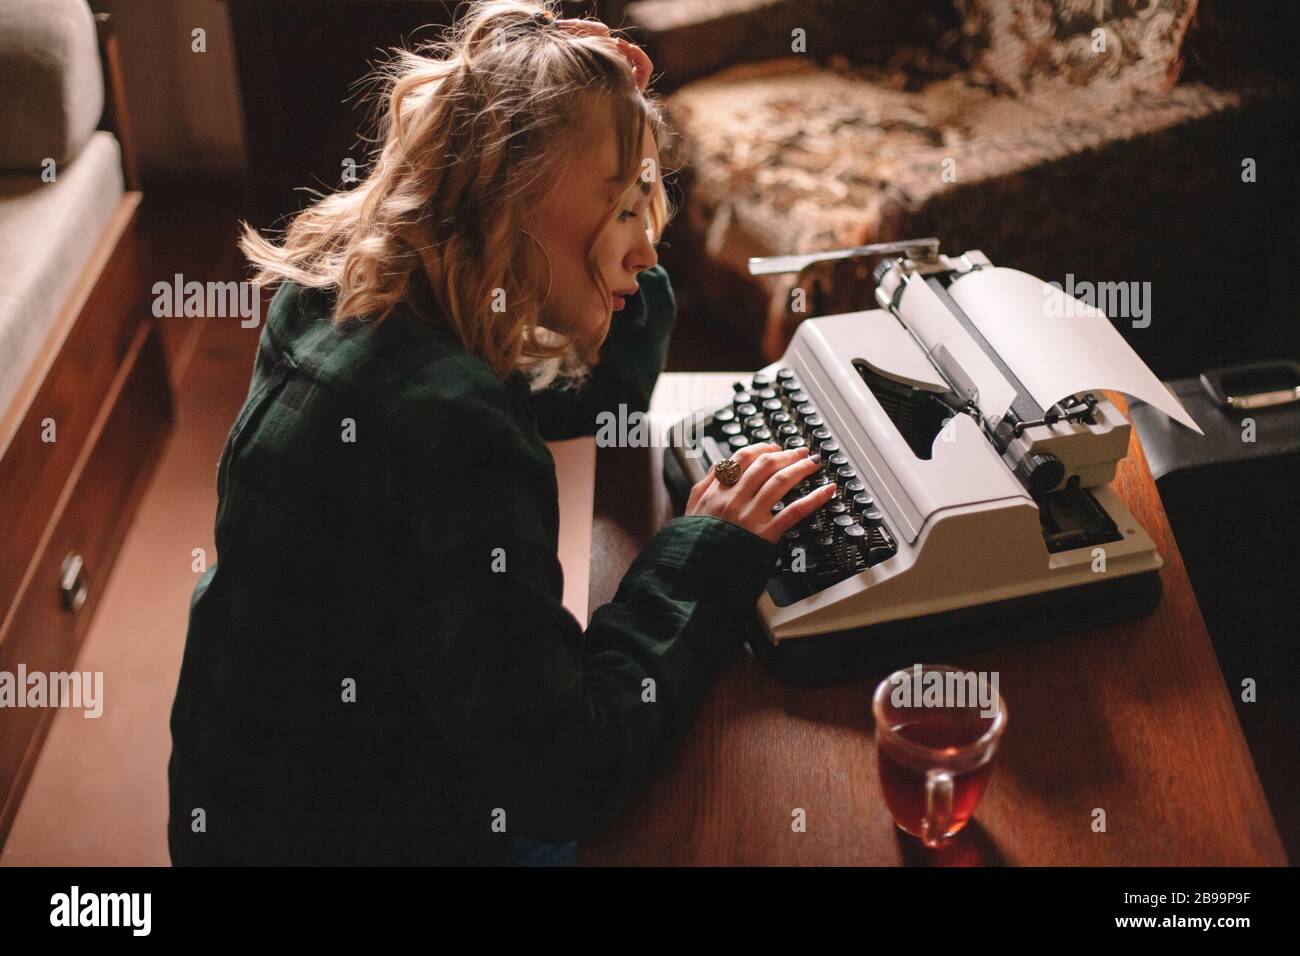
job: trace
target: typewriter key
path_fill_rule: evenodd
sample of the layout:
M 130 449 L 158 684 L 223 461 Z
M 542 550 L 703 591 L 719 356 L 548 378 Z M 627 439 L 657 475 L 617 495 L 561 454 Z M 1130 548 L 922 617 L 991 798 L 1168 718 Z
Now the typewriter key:
M 811 433 L 814 440 L 819 442 L 831 439 L 832 435 L 831 431 L 823 425 L 813 426 L 809 421 L 808 424 L 816 429 Z
M 722 408 L 713 413 L 713 421 L 716 423 L 723 423 L 735 421 L 736 416 L 735 412 L 730 408 Z
M 772 413 L 782 412 L 784 407 L 781 401 L 775 398 L 771 398 L 762 402 L 762 407 L 765 412 Z
M 737 450 L 746 446 L 750 443 L 748 438 L 742 434 L 735 434 L 728 437 L 728 443 L 733 450 Z
M 856 478 L 847 481 L 844 485 L 844 489 L 847 495 L 852 496 L 866 491 L 866 486 L 860 479 Z
M 819 447 L 821 454 L 828 457 L 833 455 L 841 450 L 838 442 L 828 438 L 820 442 Z
M 855 494 L 852 499 L 852 510 L 855 515 L 859 514 L 874 507 L 875 503 L 873 497 L 864 491 Z
M 777 411 L 768 416 L 768 423 L 774 427 L 791 422 L 789 414 L 783 411 Z
M 800 389 L 788 393 L 788 400 L 792 405 L 797 406 L 805 404 L 810 401 L 810 396 L 804 390 Z
M 825 429 L 824 422 L 820 414 L 814 414 L 806 418 L 804 423 L 808 428 L 815 429 L 819 432 L 824 430 L 826 433 L 824 437 L 830 437 L 829 429 Z M 813 436 L 816 437 L 816 432 Z
M 754 404 L 748 402 L 736 406 L 735 410 L 737 415 L 742 418 L 747 418 L 758 414 L 758 410 Z
M 741 434 L 742 428 L 739 423 L 733 421 L 722 424 L 721 429 L 724 434 L 729 436 Z
M 732 400 L 733 407 L 751 403 L 752 401 L 752 396 L 746 391 L 738 391 L 733 395 Z
M 754 393 L 754 398 L 759 401 L 766 401 L 777 397 L 776 391 L 770 387 L 766 387 Z
M 842 482 L 847 482 L 857 477 L 856 471 L 849 465 L 845 465 L 838 468 L 837 472 L 838 480 Z
M 829 455 L 828 460 L 830 465 L 837 469 L 849 463 L 847 456 L 840 452 L 836 452 Z
M 753 375 L 750 386 L 754 389 L 761 389 L 770 387 L 772 384 L 772 377 L 765 373 L 760 372 Z
M 802 437 L 796 435 L 786 439 L 783 446 L 788 450 L 793 450 L 806 447 L 807 443 Z
M 796 410 L 798 415 L 806 423 L 808 419 L 817 415 L 817 409 L 811 402 L 806 402 L 799 405 Z
M 777 429 L 777 434 L 779 438 L 783 440 L 799 434 L 799 428 L 795 425 L 791 423 L 781 424 Z
M 772 441 L 772 432 L 766 427 L 760 426 L 752 429 L 749 436 L 752 442 L 759 443 Z
M 787 367 L 777 370 L 776 377 L 777 381 L 784 382 L 794 378 L 794 374 L 792 370 Z
M 861 512 L 860 519 L 864 526 L 874 528 L 878 528 L 883 525 L 884 517 L 883 513 L 878 509 L 873 507 Z

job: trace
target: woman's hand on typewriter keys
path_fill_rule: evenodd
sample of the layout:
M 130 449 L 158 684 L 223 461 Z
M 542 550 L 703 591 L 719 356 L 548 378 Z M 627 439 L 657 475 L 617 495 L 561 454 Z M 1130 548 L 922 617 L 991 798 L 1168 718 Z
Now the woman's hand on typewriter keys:
M 778 543 L 790 528 L 828 502 L 834 495 L 836 486 L 833 482 L 822 486 L 773 513 L 773 507 L 802 482 L 817 471 L 820 462 L 810 456 L 807 447 L 782 451 L 774 442 L 745 446 L 732 455 L 742 469 L 741 477 L 733 486 L 727 486 L 717 482 L 713 468 L 691 490 L 685 511 L 686 515 L 703 514 L 721 518 L 773 543 Z

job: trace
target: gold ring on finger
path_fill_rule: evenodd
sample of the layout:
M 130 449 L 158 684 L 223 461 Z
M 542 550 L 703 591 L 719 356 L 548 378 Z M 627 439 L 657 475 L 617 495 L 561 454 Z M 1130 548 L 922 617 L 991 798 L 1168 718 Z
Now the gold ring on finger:
M 741 466 L 734 458 L 728 457 L 717 462 L 714 467 L 715 476 L 720 484 L 726 486 L 736 485 L 741 475 Z

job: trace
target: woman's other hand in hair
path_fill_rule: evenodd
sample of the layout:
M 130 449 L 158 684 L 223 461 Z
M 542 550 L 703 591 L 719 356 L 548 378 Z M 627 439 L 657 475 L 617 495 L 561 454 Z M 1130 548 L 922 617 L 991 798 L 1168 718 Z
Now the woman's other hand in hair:
M 629 62 L 633 71 L 635 81 L 639 89 L 644 91 L 647 87 L 653 68 L 652 62 L 643 49 L 622 38 L 615 38 L 616 48 Z M 610 37 L 610 30 L 607 25 L 597 20 L 581 19 L 562 19 L 555 22 L 557 27 L 579 36 L 597 36 Z

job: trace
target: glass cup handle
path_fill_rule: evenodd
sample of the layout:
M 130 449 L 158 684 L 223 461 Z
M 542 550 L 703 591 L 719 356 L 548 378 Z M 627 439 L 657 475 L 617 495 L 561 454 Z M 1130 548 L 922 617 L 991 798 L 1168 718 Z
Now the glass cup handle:
M 953 775 L 947 770 L 932 769 L 927 772 L 925 786 L 925 813 L 922 823 L 922 836 L 924 844 L 928 847 L 935 847 L 941 845 L 951 824 L 953 805 Z

